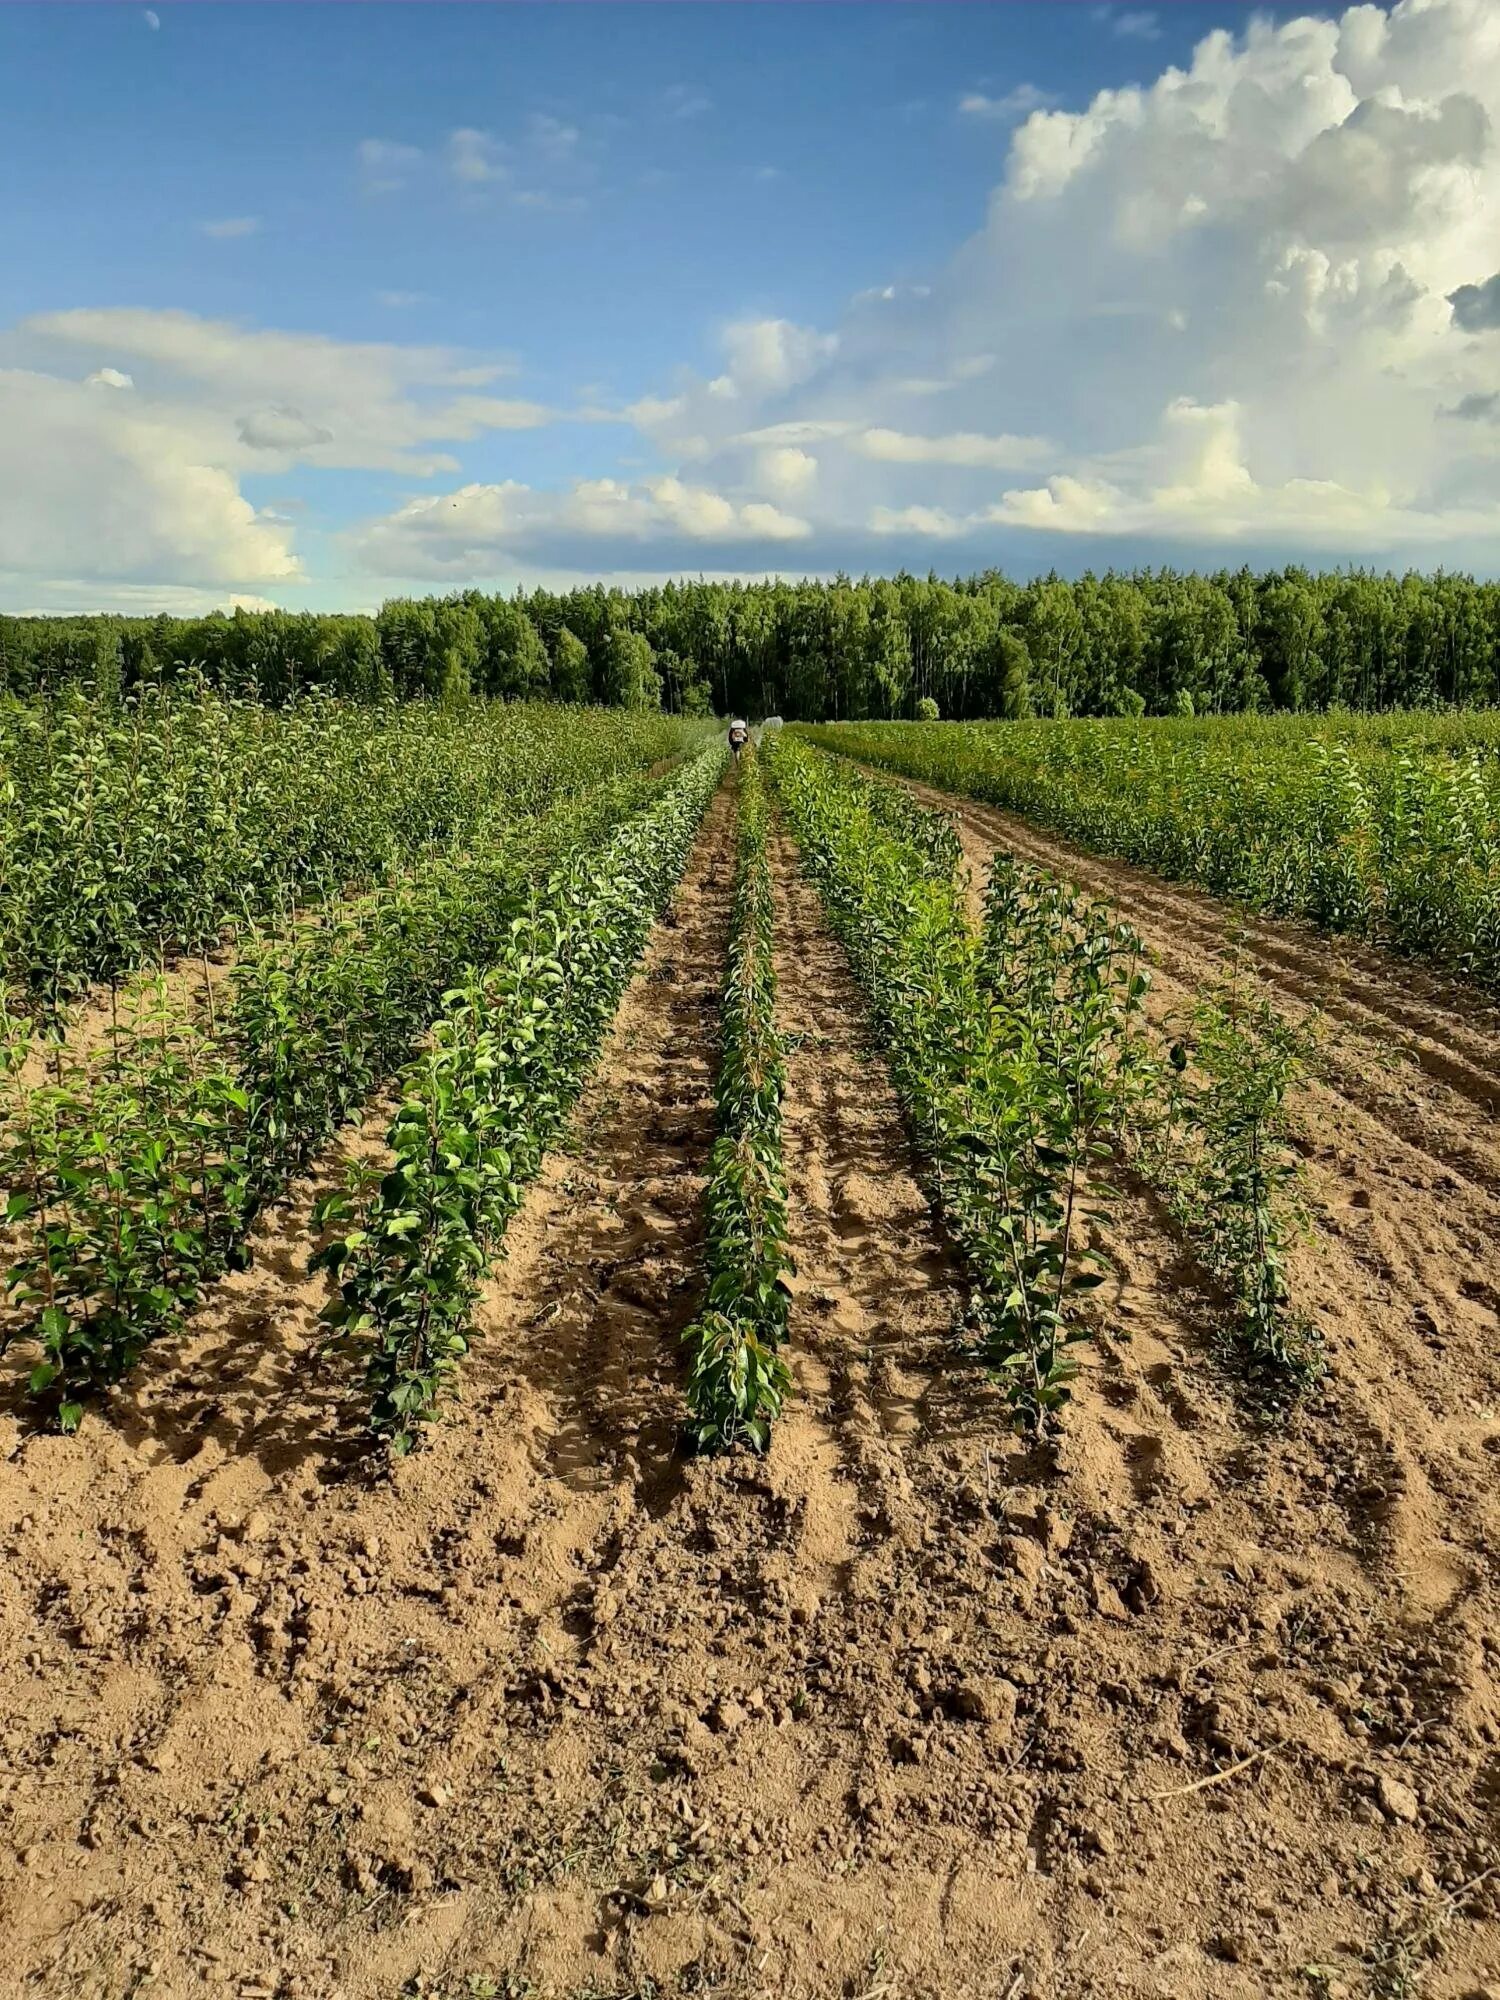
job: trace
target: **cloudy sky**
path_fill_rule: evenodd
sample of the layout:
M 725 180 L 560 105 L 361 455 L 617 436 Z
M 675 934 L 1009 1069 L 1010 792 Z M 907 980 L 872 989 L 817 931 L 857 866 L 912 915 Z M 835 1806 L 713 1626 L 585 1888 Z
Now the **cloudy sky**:
M 1500 570 L 1500 7 L 1495 0 L 1409 0 L 1322 13 L 1221 4 L 807 5 L 160 5 L 0 6 L 0 609 L 195 608 L 232 601 L 366 608 L 392 592 L 611 576 L 1099 567 L 1111 562 L 1365 561 Z

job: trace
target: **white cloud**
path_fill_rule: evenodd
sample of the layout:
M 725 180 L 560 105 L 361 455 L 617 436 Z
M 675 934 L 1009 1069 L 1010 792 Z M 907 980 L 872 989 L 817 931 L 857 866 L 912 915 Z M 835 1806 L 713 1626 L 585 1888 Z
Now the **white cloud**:
M 818 471 L 818 457 L 795 446 L 776 446 L 764 449 L 759 453 L 756 463 L 759 482 L 775 493 L 789 497 L 804 494 L 815 485 Z
M 68 575 L 85 551 L 95 577 L 246 585 L 294 579 L 301 570 L 284 528 L 260 521 L 229 469 L 203 460 L 199 427 L 125 395 L 98 395 L 88 385 L 25 369 L 0 366 L 0 543 L 8 571 L 45 578 Z
M 1430 553 L 1495 569 L 1500 487 L 1495 365 L 1500 344 L 1500 11 L 1487 0 L 1404 0 L 1206 35 L 1188 63 L 1069 111 L 1036 109 L 1017 128 L 983 228 L 897 313 L 879 286 L 853 300 L 844 324 L 801 341 L 786 367 L 776 321 L 757 321 L 741 356 L 710 382 L 678 387 L 676 424 L 700 436 L 699 476 L 726 494 L 766 481 L 765 450 L 817 448 L 818 476 L 800 502 L 821 547 L 858 551 L 858 536 L 969 541 L 988 558 L 1004 552 L 1001 531 L 1119 537 L 1177 552 L 1229 546 L 1328 557 Z M 1111 27 L 1145 46 L 1152 23 L 1113 11 Z M 942 424 L 911 420 L 922 399 L 941 398 Z
M 354 546 L 367 574 L 385 577 L 697 567 L 700 554 L 751 571 L 778 558 L 814 571 L 912 559 L 939 542 L 955 562 L 1095 556 L 1098 537 L 1128 538 L 1130 555 L 1372 557 L 1500 567 L 1500 7 L 1491 0 L 1400 0 L 1206 35 L 1188 59 L 1071 110 L 1018 108 L 981 228 L 919 286 L 875 285 L 826 327 L 748 309 L 721 329 L 722 358 L 700 373 L 683 368 L 570 415 L 631 423 L 642 435 L 636 458 L 595 460 L 612 474 L 551 491 L 472 479 L 461 447 L 479 436 L 549 420 L 547 411 L 496 392 L 497 363 L 442 350 L 249 331 L 179 314 L 108 311 L 50 315 L 0 338 L 0 365 L 29 384 L 15 444 L 0 419 L 0 491 L 24 495 L 51 425 L 65 442 L 51 457 L 50 529 L 0 500 L 0 545 L 9 553 L 13 514 L 29 574 L 76 574 L 75 514 L 102 539 L 101 574 L 263 590 L 296 561 L 288 524 L 244 508 L 241 479 L 295 464 L 453 476 L 360 530 Z M 564 118 L 464 144 L 489 178 L 468 182 L 465 199 L 577 198 L 593 144 Z M 418 170 L 423 155 L 379 140 L 363 171 L 376 182 Z M 1146 28 L 1125 27 L 1147 64 Z
M 301 595 L 304 587 L 300 582 L 290 583 L 276 598 L 255 593 L 158 582 L 135 583 L 65 576 L 43 577 L 0 569 L 0 600 L 14 616 L 62 616 L 108 614 L 147 616 L 162 613 L 178 617 L 192 617 L 241 608 L 251 611 L 275 610 L 288 594 Z
M 472 128 L 459 128 L 450 133 L 447 145 L 448 169 L 456 180 L 469 185 L 479 185 L 508 176 L 508 168 L 502 160 L 498 142 L 485 132 Z
M 180 312 L 120 308 L 75 310 L 26 320 L 14 338 L 27 353 L 106 351 L 135 364 L 136 384 L 193 413 L 217 462 L 240 463 L 240 453 L 223 454 L 231 439 L 258 452 L 289 451 L 314 463 L 425 474 L 452 467 L 451 457 L 425 449 L 435 440 L 462 441 L 486 430 L 542 420 L 536 406 L 504 402 L 482 393 L 509 369 L 505 362 L 475 359 L 442 348 L 334 341 L 324 336 L 249 329 Z
M 1009 435 L 988 436 L 976 433 L 956 433 L 932 436 L 906 433 L 876 426 L 863 431 L 855 441 L 855 448 L 867 458 L 911 465 L 942 465 L 975 468 L 1017 468 L 1042 462 L 1056 449 L 1043 438 Z
M 931 288 L 924 284 L 913 284 L 889 283 L 883 286 L 866 288 L 854 294 L 850 303 L 855 307 L 885 303 L 895 303 L 908 300 L 921 300 L 930 296 Z
M 970 531 L 971 523 L 945 509 L 929 506 L 911 505 L 901 508 L 878 506 L 871 510 L 868 525 L 873 533 L 884 536 L 898 535 L 951 540 Z
M 469 126 L 451 131 L 444 152 L 449 176 L 472 198 L 497 199 L 518 210 L 553 215 L 576 213 L 588 206 L 586 190 L 594 178 L 598 138 L 591 143 L 580 126 L 550 113 L 532 112 L 511 138 Z
M 627 546 L 791 543 L 806 539 L 812 532 L 809 522 L 761 499 L 735 501 L 717 491 L 665 475 L 633 484 L 610 478 L 580 480 L 564 491 L 537 491 L 519 482 L 471 483 L 446 494 L 415 497 L 391 515 L 365 524 L 350 540 L 362 565 L 381 574 L 435 578 L 486 574 L 529 557 L 568 565 L 568 552 L 595 550 L 600 568 L 612 566 L 614 551 Z
M 1055 104 L 1057 98 L 1030 83 L 1021 83 L 999 97 L 992 97 L 980 92 L 969 92 L 960 97 L 958 109 L 961 115 L 984 120 L 1005 121 L 1026 117 L 1036 110 Z
M 722 344 L 728 365 L 725 375 L 716 379 L 730 395 L 775 395 L 806 381 L 838 348 L 838 335 L 819 332 L 781 318 L 736 322 L 723 329 Z
M 628 405 L 623 412 L 624 418 L 643 429 L 649 429 L 673 421 L 682 414 L 687 404 L 683 396 L 665 397 L 648 396 Z
M 276 406 L 253 412 L 239 419 L 237 429 L 240 440 L 253 449 L 292 452 L 332 442 L 333 433 L 324 426 L 310 422 L 298 409 Z
M 409 144 L 376 138 L 363 139 L 355 151 L 364 191 L 370 194 L 382 194 L 396 191 L 406 186 L 423 161 L 422 150 Z
M 1184 398 L 1170 404 L 1162 419 L 1158 482 L 1120 486 L 1103 477 L 1054 476 L 1044 488 L 1010 491 L 984 515 L 987 520 L 1072 534 L 1171 534 L 1219 541 L 1289 535 L 1316 547 L 1340 544 L 1355 548 L 1384 546 L 1394 540 L 1418 547 L 1444 542 L 1451 534 L 1492 532 L 1497 517 L 1494 508 L 1460 508 L 1440 514 L 1404 506 L 1387 488 L 1377 483 L 1358 490 L 1334 480 L 1294 478 L 1271 484 L 1259 482 L 1246 464 L 1241 412 L 1233 403 L 1205 406 Z
M 259 233 L 262 227 L 261 218 L 253 216 L 241 216 L 208 221 L 200 225 L 202 234 L 214 240 L 232 240 L 246 237 Z
M 491 393 L 506 365 L 436 348 L 334 342 L 319 336 L 250 330 L 185 314 L 134 309 L 88 309 L 36 317 L 0 336 L 0 547 L 8 574 L 75 581 L 82 551 L 95 577 L 119 586 L 149 581 L 188 590 L 257 589 L 298 580 L 302 569 L 284 509 L 257 510 L 241 491 L 242 478 L 302 464 L 427 475 L 457 467 L 445 445 L 550 421 L 542 406 Z M 28 594 L 17 586 L 7 593 L 11 603 Z

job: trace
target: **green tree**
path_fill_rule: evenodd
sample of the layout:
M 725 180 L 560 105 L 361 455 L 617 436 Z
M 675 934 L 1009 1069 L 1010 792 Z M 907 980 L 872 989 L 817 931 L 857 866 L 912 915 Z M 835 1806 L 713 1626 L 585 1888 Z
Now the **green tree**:
M 1015 631 L 1005 627 L 997 635 L 995 645 L 995 713 L 1004 719 L 1018 720 L 1031 716 L 1031 659 L 1024 639 Z
M 557 700 L 586 704 L 593 695 L 588 648 L 568 626 L 562 625 L 558 630 L 553 653 L 552 688 Z
M 634 710 L 647 710 L 660 708 L 663 682 L 655 669 L 651 647 L 644 635 L 618 623 L 611 627 L 604 647 L 604 699 L 608 704 Z

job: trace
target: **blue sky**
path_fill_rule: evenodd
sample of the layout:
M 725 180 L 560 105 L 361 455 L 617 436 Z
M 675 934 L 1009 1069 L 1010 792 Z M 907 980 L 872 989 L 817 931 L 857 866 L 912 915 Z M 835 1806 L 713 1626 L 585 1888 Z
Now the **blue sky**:
M 230 601 L 368 605 L 387 592 L 580 576 L 1005 566 L 1019 572 L 1137 560 L 1486 560 L 1497 502 L 1494 337 L 1484 302 L 1460 315 L 1449 294 L 1493 276 L 1500 48 L 1485 0 L 1411 0 L 1323 14 L 1232 5 L 952 4 L 206 5 L 0 7 L 0 176 L 0 604 L 13 609 Z

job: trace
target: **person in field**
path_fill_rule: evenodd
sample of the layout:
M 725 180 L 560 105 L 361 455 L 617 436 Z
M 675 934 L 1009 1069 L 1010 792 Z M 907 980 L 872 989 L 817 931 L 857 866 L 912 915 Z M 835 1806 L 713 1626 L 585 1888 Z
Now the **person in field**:
M 749 737 L 749 726 L 742 720 L 731 720 L 728 735 L 728 741 L 735 760 L 738 761 L 742 750 Z

